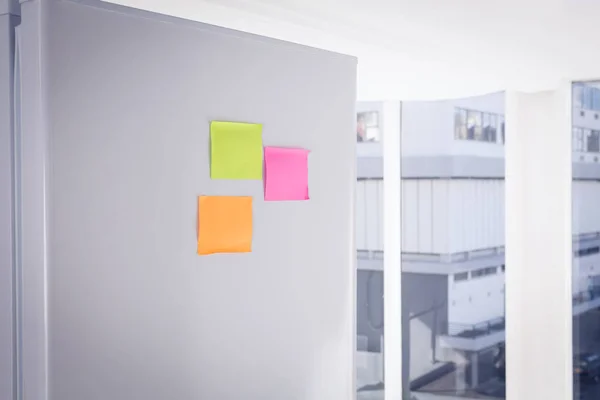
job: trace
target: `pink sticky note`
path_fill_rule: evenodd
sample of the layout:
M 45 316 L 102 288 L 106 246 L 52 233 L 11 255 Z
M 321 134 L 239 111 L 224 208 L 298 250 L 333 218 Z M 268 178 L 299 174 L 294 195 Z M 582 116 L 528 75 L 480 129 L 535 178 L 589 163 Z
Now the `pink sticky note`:
M 265 200 L 270 201 L 301 200 L 308 200 L 308 157 L 309 151 L 304 149 L 295 148 L 265 147 L 265 152 L 264 156 L 265 164 L 264 182 L 265 190 Z

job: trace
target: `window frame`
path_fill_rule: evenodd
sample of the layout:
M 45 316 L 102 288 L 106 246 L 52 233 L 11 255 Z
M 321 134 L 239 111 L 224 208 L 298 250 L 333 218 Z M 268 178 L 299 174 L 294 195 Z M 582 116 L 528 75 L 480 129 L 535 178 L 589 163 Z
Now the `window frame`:
M 505 120 L 512 135 L 507 142 L 504 129 L 499 128 L 498 139 L 506 142 L 505 155 L 507 186 L 505 190 L 506 256 L 511 268 L 504 270 L 506 286 L 505 301 L 508 318 L 506 322 L 507 358 L 507 399 L 538 398 L 549 400 L 571 399 L 573 394 L 572 359 L 572 235 L 571 177 L 572 161 L 572 81 L 563 81 L 556 91 L 532 93 L 507 92 L 506 117 L 498 117 L 498 127 Z M 404 400 L 401 377 L 409 370 L 403 369 L 401 344 L 402 340 L 401 267 L 402 242 L 400 201 L 402 197 L 400 128 L 395 132 L 384 130 L 384 200 L 386 216 L 385 233 L 386 252 L 384 260 L 385 368 L 385 400 Z M 539 296 L 551 300 L 545 310 L 539 307 Z M 553 327 L 543 335 L 539 335 L 540 325 Z M 554 218 L 549 218 L 540 208 L 553 210 Z M 535 364 L 548 366 L 531 371 L 527 368 Z M 539 253 L 543 262 L 536 262 L 532 256 Z M 557 350 L 541 352 L 542 347 Z
M 505 120 L 504 115 L 498 113 L 476 110 L 460 107 L 454 107 L 454 139 L 483 143 L 504 144 L 504 132 L 503 125 Z M 469 134 L 469 117 L 472 116 L 476 122 L 473 125 L 473 132 Z M 477 118 L 479 122 L 477 125 Z

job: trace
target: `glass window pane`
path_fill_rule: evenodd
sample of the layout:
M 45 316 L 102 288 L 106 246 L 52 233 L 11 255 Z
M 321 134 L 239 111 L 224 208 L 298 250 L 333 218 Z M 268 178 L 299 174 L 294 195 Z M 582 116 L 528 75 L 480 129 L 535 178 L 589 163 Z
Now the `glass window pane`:
M 380 135 L 379 122 L 379 113 L 375 111 L 371 111 L 367 112 L 361 112 L 357 113 L 357 142 L 379 142 L 381 139 Z
M 593 91 L 593 102 L 592 109 L 595 110 L 600 110 L 600 91 L 598 88 L 594 88 Z
M 584 85 L 583 88 L 583 108 L 589 110 L 593 109 L 592 102 L 592 89 L 589 85 Z
M 573 151 L 580 152 L 584 151 L 583 142 L 583 131 L 582 129 L 577 127 L 573 127 Z
M 467 139 L 467 128 L 466 123 L 467 117 L 466 110 L 457 108 L 455 110 L 455 139 Z
M 589 135 L 587 145 L 587 151 L 590 152 L 596 152 L 596 153 L 600 151 L 600 147 L 599 138 L 600 133 L 597 131 L 592 130 Z
M 491 115 L 490 115 L 489 136 L 489 141 L 494 143 L 497 142 L 497 115 L 493 114 Z
M 583 106 L 583 85 L 579 84 L 574 84 L 573 87 L 573 107 L 578 108 L 582 108 Z
M 482 113 L 478 111 L 473 111 L 469 110 L 467 116 L 467 133 L 468 139 L 473 140 L 482 140 Z
M 599 159 L 597 154 L 600 150 L 600 134 L 597 120 L 576 118 L 578 126 L 573 127 L 574 144 L 573 149 L 572 211 L 573 254 L 572 263 L 573 321 L 573 371 L 574 399 L 593 400 L 600 398 L 600 362 L 600 214 L 598 210 L 600 203 L 600 173 L 597 168 Z M 588 88 L 598 86 L 598 83 L 589 83 Z M 573 107 L 577 106 L 575 99 L 573 99 Z M 593 153 L 584 156 L 581 152 Z M 573 96 L 578 94 L 573 90 Z
M 402 127 L 402 136 L 412 140 L 402 140 L 402 157 L 418 161 L 410 171 L 403 169 L 402 190 L 402 326 L 405 399 L 415 400 L 500 399 L 505 397 L 504 288 L 504 173 L 490 171 L 488 175 L 482 176 L 483 165 L 494 162 L 502 163 L 503 146 L 471 146 L 459 141 L 452 141 L 450 147 L 440 148 L 444 136 L 452 128 L 448 119 L 443 113 L 431 113 L 437 108 L 418 102 L 404 107 L 403 119 L 412 123 Z M 466 114 L 466 139 L 496 142 L 503 131 L 504 95 L 500 93 L 478 98 L 459 100 L 456 104 L 470 104 Z M 460 148 L 460 154 L 478 160 L 455 176 L 444 169 L 442 160 L 456 154 L 455 148 Z M 432 132 L 440 137 L 425 136 L 418 143 L 419 130 L 427 126 L 435 127 Z M 455 129 L 463 116 L 455 111 Z M 489 109 L 489 104 L 499 104 L 498 109 Z M 459 128 L 454 135 L 462 135 Z M 447 130 L 440 129 L 446 122 Z
M 583 134 L 583 151 L 587 151 L 588 147 L 588 143 L 591 135 L 591 129 L 582 128 Z
M 490 131 L 490 114 L 488 113 L 483 113 L 483 131 L 482 140 L 486 141 L 490 141 L 490 136 L 491 138 Z
M 357 263 L 356 311 L 357 331 L 355 355 L 356 365 L 357 400 L 384 400 L 384 381 L 383 368 L 384 362 L 383 331 L 384 325 L 383 282 L 383 175 L 381 170 L 373 175 L 372 169 L 364 169 L 363 165 L 372 166 L 374 157 L 378 163 L 383 164 L 382 146 L 364 146 L 370 150 L 366 152 L 357 151 L 357 174 L 355 212 Z M 383 128 L 380 124 L 384 122 L 383 113 L 389 110 L 381 101 L 374 107 L 381 111 L 358 112 L 357 117 L 357 140 L 367 143 L 380 141 Z M 357 103 L 357 109 L 373 106 L 373 103 Z M 399 121 L 400 111 L 398 106 L 397 115 L 389 116 L 388 120 Z M 365 175 L 361 175 L 362 171 L 368 171 Z M 358 144 L 359 149 L 364 144 Z

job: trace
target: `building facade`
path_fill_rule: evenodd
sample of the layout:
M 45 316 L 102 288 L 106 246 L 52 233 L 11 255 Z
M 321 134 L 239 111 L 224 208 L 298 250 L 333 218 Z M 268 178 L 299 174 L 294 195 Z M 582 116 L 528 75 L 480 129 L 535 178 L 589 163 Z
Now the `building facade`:
M 504 274 L 505 270 L 504 187 L 504 144 L 506 140 L 503 92 L 461 100 L 403 103 L 400 111 L 402 147 L 402 211 L 403 341 L 404 365 L 409 365 L 408 378 L 413 388 L 426 386 L 453 367 L 456 391 L 477 387 L 494 377 L 493 355 L 504 342 Z M 374 367 L 382 359 L 383 309 L 383 202 L 382 103 L 370 102 L 357 105 L 357 152 L 356 233 L 358 277 L 358 317 L 359 383 L 381 379 L 382 369 Z M 574 92 L 573 113 L 573 143 L 574 159 L 573 208 L 587 219 L 573 230 L 574 250 L 573 285 L 575 313 L 580 314 L 600 306 L 600 215 L 592 201 L 600 190 L 600 89 L 576 85 Z

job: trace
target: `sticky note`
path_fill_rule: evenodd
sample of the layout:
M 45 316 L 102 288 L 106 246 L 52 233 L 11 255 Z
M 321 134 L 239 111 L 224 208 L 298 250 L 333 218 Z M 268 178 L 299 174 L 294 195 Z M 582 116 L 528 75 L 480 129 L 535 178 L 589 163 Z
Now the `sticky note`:
M 265 176 L 264 180 L 265 200 L 270 201 L 303 200 L 309 200 L 308 187 L 308 150 L 297 148 L 265 147 Z
M 252 235 L 252 197 L 240 196 L 198 196 L 198 241 L 197 254 L 204 255 L 219 253 L 243 253 L 251 251 Z
M 258 124 L 254 124 L 212 121 L 210 127 L 211 151 L 211 165 L 210 174 L 212 179 L 241 179 L 258 180 L 262 179 L 263 163 L 262 132 L 262 125 Z

